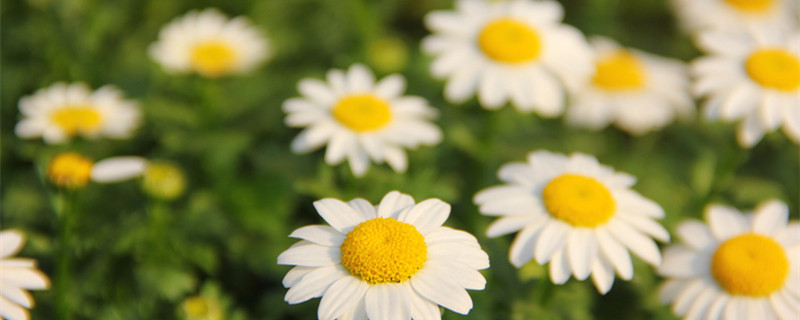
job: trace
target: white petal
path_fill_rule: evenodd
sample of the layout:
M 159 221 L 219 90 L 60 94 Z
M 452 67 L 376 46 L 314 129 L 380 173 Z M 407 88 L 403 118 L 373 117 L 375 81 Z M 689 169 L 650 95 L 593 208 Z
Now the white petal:
M 442 226 L 448 217 L 451 209 L 450 205 L 439 199 L 432 198 L 423 201 L 416 205 L 408 211 L 404 211 L 398 218 L 399 221 L 405 222 L 414 225 L 421 234 L 425 235 Z
M 441 320 L 441 315 L 440 310 L 437 304 L 426 299 L 419 295 L 416 291 L 412 291 L 410 295 L 411 299 L 411 307 L 412 305 L 411 315 L 413 319 L 434 320 Z M 407 281 L 401 284 L 407 286 L 410 290 L 414 290 Z
M 375 95 L 379 96 L 385 99 L 391 99 L 401 95 L 404 91 L 406 86 L 406 82 L 403 76 L 396 74 L 383 78 L 380 82 L 379 81 L 373 91 Z
M 789 211 L 788 206 L 782 202 L 777 200 L 773 200 L 760 205 L 755 209 L 755 213 L 753 221 L 753 231 L 765 235 L 772 235 L 787 224 Z
M 742 147 L 749 148 L 755 145 L 760 142 L 763 137 L 765 133 L 765 129 L 759 124 L 756 118 L 751 116 L 742 121 L 737 130 L 737 140 Z
M 723 311 L 723 318 L 726 320 L 737 320 L 748 319 L 746 313 L 745 298 L 736 297 L 732 297 L 729 301 L 725 307 Z
M 620 211 L 645 215 L 649 217 L 659 219 L 664 217 L 664 211 L 658 204 L 651 200 L 644 197 L 638 193 L 631 190 L 623 189 L 612 191 L 612 195 L 617 202 L 618 210 Z
M 680 224 L 677 228 L 677 232 L 680 238 L 689 246 L 695 249 L 700 250 L 713 245 L 717 242 L 710 230 L 705 224 L 699 221 L 687 221 Z
M 8 230 L 0 232 L 0 258 L 5 258 L 13 255 L 19 252 L 22 248 L 24 244 L 24 236 L 21 232 L 14 230 Z
M 473 307 L 472 301 L 465 289 L 447 278 L 442 278 L 438 273 L 428 272 L 424 269 L 422 269 L 410 279 L 411 284 L 414 290 L 423 297 L 459 314 L 467 314 Z
M 613 266 L 604 259 L 598 258 L 593 261 L 592 268 L 592 279 L 598 291 L 602 294 L 606 294 L 611 288 L 613 284 L 615 276 L 614 275 L 614 270 Z
M 445 86 L 444 96 L 450 103 L 461 103 L 463 102 L 473 95 L 480 80 L 480 73 L 481 69 L 477 66 L 473 65 L 465 65 L 453 74 Z
M 333 265 L 339 263 L 341 260 L 341 253 L 338 247 L 327 247 L 311 243 L 312 242 L 301 241 L 280 254 L 277 259 L 277 263 L 280 265 L 292 265 L 312 267 L 321 267 Z
M 679 245 L 674 245 L 665 249 L 662 263 L 658 269 L 658 273 L 664 276 L 669 277 L 686 278 L 695 277 L 708 274 L 710 267 L 710 256 L 706 253 L 696 252 L 686 247 Z
M 690 282 L 678 295 L 673 306 L 673 310 L 676 314 L 680 316 L 684 316 L 688 311 L 694 301 L 707 286 L 702 279 L 697 279 Z
M 430 233 L 425 236 L 425 240 L 426 244 L 430 245 L 442 242 L 457 242 L 469 245 L 479 246 L 477 239 L 471 234 L 467 232 L 446 227 L 441 227 Z
M 670 238 L 668 231 L 664 227 L 658 223 L 654 221 L 649 218 L 637 215 L 624 214 L 620 214 L 619 217 L 624 220 L 631 225 L 631 226 L 644 233 L 651 236 L 656 239 L 663 242 L 668 242 Z
M 612 237 L 606 229 L 602 228 L 595 229 L 595 236 L 598 241 L 598 245 L 602 254 L 613 265 L 620 275 L 623 280 L 630 280 L 633 276 L 633 269 L 630 255 L 623 245 L 620 244 L 617 240 Z
M 369 167 L 369 156 L 360 148 L 354 147 L 349 149 L 347 156 L 350 167 L 352 172 L 355 177 L 362 177 L 367 171 Z
M 341 200 L 330 198 L 326 198 L 314 202 L 314 206 L 322 218 L 332 227 L 340 232 L 345 234 L 353 229 L 353 227 L 370 218 L 361 212 L 354 209 L 346 203 L 342 202 Z
M 509 255 L 510 262 L 517 268 L 521 267 L 534 258 L 535 247 L 540 234 L 546 223 L 547 219 L 543 219 L 535 223 L 527 226 L 519 232 L 510 246 Z
M 361 93 L 366 92 L 371 90 L 375 82 L 374 76 L 368 68 L 361 64 L 353 64 L 349 69 L 347 75 L 348 86 L 351 93 Z
M 288 271 L 282 281 L 283 287 L 287 288 L 291 287 L 298 282 L 307 274 L 317 269 L 316 267 L 310 267 L 296 266 Z
M 357 138 L 350 132 L 346 130 L 340 130 L 338 131 L 332 130 L 329 137 L 329 142 L 325 154 L 325 162 L 331 165 L 336 165 L 342 162 L 347 156 L 350 151 L 351 150 L 356 148 Z
M 367 313 L 369 319 L 378 320 L 411 319 L 411 304 L 408 289 L 402 285 L 390 283 L 383 284 L 370 286 L 365 295 L 365 306 Z
M 719 294 L 713 287 L 708 287 L 703 290 L 695 300 L 689 310 L 685 318 L 687 320 L 699 320 L 703 319 L 708 310 L 711 306 L 715 299 Z
M 325 106 L 334 105 L 336 98 L 332 91 L 321 81 L 314 79 L 303 79 L 298 82 L 298 91 L 308 99 L 319 105 Z
M 423 268 L 428 269 L 427 272 L 436 273 L 441 277 L 446 277 L 466 289 L 473 290 L 482 290 L 485 288 L 486 282 L 485 278 L 476 270 L 464 264 L 457 262 L 441 259 L 436 260 L 429 260 Z
M 775 239 L 786 247 L 794 246 L 800 244 L 800 223 L 796 222 L 791 222 L 782 230 L 778 231 L 775 235 Z
M 572 273 L 569 264 L 565 250 L 559 250 L 554 252 L 552 257 L 548 265 L 550 277 L 551 281 L 555 284 L 561 285 L 565 283 L 570 277 Z
M 338 128 L 331 122 L 324 122 L 312 126 L 302 131 L 291 143 L 291 150 L 295 153 L 306 153 L 317 149 L 327 142 Z
M 479 270 L 488 268 L 490 264 L 488 255 L 477 244 L 469 244 L 461 242 L 439 242 L 441 243 L 429 244 L 428 249 L 428 259 L 433 260 L 438 260 L 453 261 L 461 263 L 473 269 Z
M 30 319 L 29 313 L 26 309 L 15 304 L 4 297 L 0 296 L 0 318 L 11 320 L 26 320 Z
M 549 220 L 546 224 L 536 242 L 534 254 L 536 261 L 540 264 L 545 264 L 551 257 L 552 253 L 563 248 L 566 243 L 571 228 L 564 223 L 557 220 Z
M 659 301 L 663 304 L 668 304 L 675 300 L 680 293 L 684 290 L 684 288 L 687 284 L 686 280 L 678 279 L 669 279 L 660 286 L 659 291 Z
M 410 196 L 406 194 L 401 193 L 397 191 L 392 191 L 385 195 L 378 206 L 377 213 L 379 217 L 388 217 L 397 218 L 400 212 L 406 209 L 415 205 L 414 199 Z
M 706 213 L 710 228 L 715 237 L 721 241 L 727 240 L 731 237 L 747 232 L 749 228 L 747 221 L 737 210 L 730 207 L 719 205 L 712 205 L 707 209 Z
M 386 162 L 390 165 L 395 172 L 404 173 L 407 169 L 408 163 L 408 159 L 406 154 L 402 148 L 391 146 L 386 146 L 384 150 L 385 152 L 384 154 Z
M 538 215 L 522 215 L 520 216 L 507 216 L 496 220 L 487 228 L 486 235 L 491 238 L 501 236 L 518 231 L 529 225 L 533 224 L 545 217 Z
M 27 308 L 31 308 L 34 303 L 32 296 L 26 291 L 16 286 L 5 284 L 2 286 L 0 286 L 0 295 L 21 306 Z
M 651 264 L 657 267 L 661 262 L 661 257 L 660 252 L 654 241 L 650 238 L 643 235 L 625 223 L 617 220 L 613 220 L 607 224 L 612 236 L 642 259 Z
M 478 100 L 482 106 L 488 109 L 496 109 L 502 107 L 507 99 L 507 90 L 501 74 L 499 71 L 490 69 L 486 71 L 481 80 L 479 88 Z
M 288 236 L 291 237 L 309 241 L 324 246 L 336 246 L 341 245 L 344 240 L 346 235 L 328 226 L 320 225 L 309 225 L 295 230 Z
M 355 209 L 357 211 L 361 213 L 365 220 L 375 219 L 377 216 L 375 208 L 371 203 L 364 199 L 360 198 L 356 198 L 348 202 L 348 205 Z
M 354 307 L 363 299 L 366 292 L 369 287 L 367 283 L 353 276 L 347 276 L 336 281 L 326 290 L 320 302 L 318 312 L 318 316 L 320 320 L 332 320 L 340 316 Z
M 103 183 L 109 183 L 122 181 L 138 177 L 142 175 L 146 169 L 148 162 L 145 158 L 133 156 L 127 156 L 123 157 L 114 157 L 102 160 L 93 165 L 91 171 L 91 179 L 96 182 Z
M 537 112 L 543 117 L 554 117 L 560 114 L 564 108 L 564 92 L 561 84 L 559 80 L 548 72 L 544 70 L 540 70 L 537 72 L 532 72 L 530 76 L 532 77 L 535 103 Z
M 336 266 L 329 266 L 320 268 L 316 268 L 312 271 L 308 273 L 288 290 L 285 296 L 285 301 L 291 304 L 295 304 L 304 302 L 310 299 L 322 296 L 332 283 L 341 278 L 350 276 L 348 272 L 338 265 Z
M 592 266 L 597 254 L 597 247 L 596 240 L 590 230 L 581 228 L 575 228 L 569 233 L 566 248 L 567 256 L 570 267 L 577 280 L 585 280 L 589 275 L 593 267 Z

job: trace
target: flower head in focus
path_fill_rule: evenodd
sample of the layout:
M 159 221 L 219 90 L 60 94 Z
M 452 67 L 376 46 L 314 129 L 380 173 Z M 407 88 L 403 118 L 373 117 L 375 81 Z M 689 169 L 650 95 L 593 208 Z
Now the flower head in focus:
M 600 37 L 593 37 L 589 40 L 595 51 L 595 73 L 584 85 L 571 92 L 571 103 L 566 115 L 567 121 L 574 125 L 594 129 L 600 129 L 611 123 L 629 133 L 638 135 L 661 128 L 670 123 L 678 116 L 686 117 L 694 114 L 694 105 L 688 91 L 688 80 L 686 68 L 682 62 L 650 54 L 633 49 L 622 48 L 611 39 Z
M 590 75 L 592 70 L 592 54 L 585 38 L 576 28 L 561 23 L 563 16 L 563 9 L 559 3 L 552 1 L 513 0 L 492 2 L 471 0 L 458 0 L 455 11 L 434 11 L 425 16 L 425 24 L 434 33 L 423 40 L 422 47 L 425 52 L 436 56 L 431 66 L 431 72 L 434 77 L 447 79 L 444 95 L 451 102 L 462 102 L 477 93 L 479 103 L 486 109 L 499 109 L 509 101 L 520 111 L 535 111 L 542 116 L 551 117 L 559 115 L 563 111 L 565 86 L 574 87 Z
M 663 276 L 669 278 L 661 288 L 660 297 L 663 303 L 671 303 L 676 314 L 687 319 L 738 319 L 751 320 L 800 319 L 800 222 L 788 222 L 788 207 L 780 201 L 769 201 L 756 208 L 753 213 L 743 214 L 733 208 L 719 205 L 709 206 L 706 212 L 707 223 L 692 221 L 682 223 L 676 230 L 683 243 L 668 247 L 664 252 L 664 261 L 658 271 Z
M 30 316 L 27 309 L 34 307 L 34 301 L 32 297 L 26 290 L 37 290 L 49 288 L 50 282 L 47 276 L 36 268 L 36 261 L 31 259 L 17 258 L 12 257 L 22 249 L 25 239 L 23 234 L 15 230 L 0 231 L 0 318 L 11 320 L 29 320 Z
M 738 141 L 741 146 L 748 148 L 758 143 L 765 134 L 781 127 L 788 137 L 796 143 L 800 145 L 800 105 L 797 100 L 800 95 L 800 30 L 796 29 L 789 36 L 776 29 L 758 29 L 751 32 L 735 33 L 711 32 L 701 34 L 698 45 L 709 54 L 694 61 L 691 67 L 697 79 L 693 86 L 694 92 L 699 96 L 707 97 L 704 107 L 705 116 L 712 120 L 736 121 L 740 122 L 737 134 Z
M 420 145 L 435 145 L 442 140 L 442 131 L 429 120 L 437 116 L 437 110 L 430 107 L 425 99 L 415 96 L 403 96 L 406 84 L 405 79 L 397 74 L 388 76 L 376 82 L 373 73 L 363 65 L 355 64 L 346 72 L 336 69 L 330 70 L 327 75 L 327 83 L 314 79 L 304 79 L 299 82 L 298 89 L 304 98 L 292 98 L 283 103 L 283 109 L 287 114 L 285 122 L 288 126 L 305 128 L 293 141 L 291 147 L 294 153 L 306 153 L 326 145 L 325 162 L 331 165 L 336 165 L 347 159 L 354 176 L 364 176 L 371 160 L 377 163 L 387 162 L 396 172 L 403 172 L 407 169 L 408 161 L 404 148 L 416 148 Z
M 289 289 L 285 298 L 291 305 L 321 296 L 317 318 L 324 320 L 341 319 L 364 319 L 383 320 L 406 319 L 441 319 L 439 305 L 461 314 L 466 314 L 472 309 L 472 301 L 466 290 L 483 290 L 486 281 L 478 271 L 489 267 L 488 255 L 481 249 L 475 237 L 468 233 L 442 226 L 450 212 L 450 206 L 438 199 L 428 199 L 416 204 L 410 196 L 394 191 L 387 194 L 377 207 L 359 198 L 346 203 L 336 199 L 326 198 L 313 203 L 318 212 L 329 225 L 311 225 L 296 230 L 289 236 L 302 240 L 278 256 L 278 264 L 295 266 L 287 274 L 282 283 Z
M 209 8 L 200 12 L 192 11 L 181 17 L 176 18 L 161 30 L 158 41 L 152 44 L 149 49 L 150 56 L 160 64 L 167 72 L 180 74 L 195 73 L 211 78 L 248 72 L 254 69 L 271 54 L 267 43 L 259 30 L 251 25 L 246 17 L 239 17 L 230 19 L 216 9 Z
M 615 269 L 622 279 L 629 280 L 634 276 L 629 250 L 654 266 L 661 264 L 661 253 L 652 238 L 662 241 L 669 241 L 669 234 L 655 219 L 663 218 L 664 212 L 659 205 L 629 189 L 636 182 L 635 178 L 602 165 L 593 156 L 577 153 L 568 156 L 542 151 L 529 153 L 527 163 L 510 163 L 501 167 L 498 176 L 506 184 L 485 189 L 475 195 L 474 200 L 482 214 L 501 217 L 489 226 L 486 234 L 491 238 L 519 231 L 510 248 L 510 262 L 518 268 L 535 258 L 539 264 L 549 263 L 550 278 L 554 284 L 564 284 L 573 274 L 578 281 L 591 277 L 598 291 L 605 294 L 613 285 Z
M 89 139 L 96 139 L 102 137 L 118 139 L 129 138 L 140 123 L 140 111 L 134 102 L 123 99 L 122 92 L 113 86 L 108 85 L 92 92 L 85 83 L 73 83 L 68 85 L 64 83 L 57 83 L 49 87 L 41 89 L 32 95 L 24 97 L 19 101 L 19 109 L 23 118 L 17 123 L 15 130 L 17 136 L 26 139 L 37 138 L 41 137 L 47 144 L 62 144 L 78 136 Z

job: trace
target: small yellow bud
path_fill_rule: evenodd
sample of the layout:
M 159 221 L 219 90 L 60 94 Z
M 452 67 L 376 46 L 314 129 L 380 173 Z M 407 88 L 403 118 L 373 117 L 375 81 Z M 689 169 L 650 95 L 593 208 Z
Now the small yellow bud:
M 366 54 L 369 62 L 377 71 L 384 73 L 393 73 L 401 71 L 406 67 L 409 58 L 408 47 L 401 39 L 394 37 L 385 37 L 372 42 L 368 45 Z
M 223 315 L 222 310 L 216 300 L 200 296 L 186 298 L 181 304 L 181 315 L 184 320 L 223 320 Z
M 186 181 L 183 171 L 179 168 L 171 164 L 163 163 L 150 163 L 145 172 L 142 184 L 144 191 L 152 197 L 165 200 L 170 200 L 178 198 L 184 193 L 186 186 Z
M 84 187 L 90 180 L 93 162 L 79 154 L 71 152 L 66 152 L 58 155 L 51 160 L 47 169 L 47 175 L 50 180 L 55 186 L 72 189 L 76 189 Z

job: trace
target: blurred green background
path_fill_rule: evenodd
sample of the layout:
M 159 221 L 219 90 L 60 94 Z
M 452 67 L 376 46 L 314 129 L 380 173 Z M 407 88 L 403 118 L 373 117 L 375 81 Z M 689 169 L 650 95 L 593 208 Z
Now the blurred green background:
M 674 319 L 671 311 L 657 302 L 658 279 L 651 266 L 635 259 L 635 278 L 628 283 L 618 279 L 607 296 L 598 295 L 591 282 L 570 280 L 564 287 L 549 287 L 545 269 L 533 263 L 517 271 L 506 260 L 512 235 L 490 240 L 483 235 L 491 219 L 480 215 L 470 199 L 477 190 L 499 183 L 495 172 L 504 162 L 523 161 L 529 151 L 541 149 L 567 153 L 578 151 L 596 155 L 601 162 L 639 177 L 635 190 L 663 205 L 668 215 L 662 222 L 670 231 L 684 218 L 700 218 L 707 203 L 724 203 L 748 210 L 765 199 L 776 198 L 788 202 L 792 218 L 798 218 L 800 176 L 798 148 L 779 133 L 770 134 L 752 150 L 741 150 L 735 143 L 734 124 L 711 123 L 701 118 L 671 125 L 663 130 L 636 138 L 612 128 L 597 133 L 566 127 L 560 118 L 547 120 L 506 107 L 498 112 L 483 111 L 474 99 L 457 107 L 442 100 L 442 82 L 431 79 L 428 70 L 431 58 L 420 53 L 419 42 L 427 33 L 421 19 L 430 10 L 452 8 L 451 0 L 297 0 L 243 1 L 81 0 L 19 0 L 2 2 L 0 94 L 2 106 L 2 229 L 19 228 L 30 238 L 21 255 L 38 259 L 40 269 L 54 279 L 58 254 L 70 256 L 73 266 L 64 295 L 75 319 L 180 319 L 182 302 L 199 295 L 217 305 L 227 319 L 315 319 L 318 298 L 292 307 L 284 302 L 281 280 L 290 267 L 276 265 L 276 256 L 296 241 L 286 236 L 300 226 L 322 223 L 311 202 L 327 196 L 348 200 L 360 196 L 376 204 L 387 191 L 400 190 L 420 200 L 436 196 L 454 205 L 447 225 L 474 233 L 491 257 L 492 269 L 482 271 L 488 281 L 486 290 L 470 292 L 475 306 L 467 317 L 446 310 L 444 319 Z M 282 101 L 298 95 L 294 84 L 304 77 L 322 78 L 329 68 L 345 68 L 356 62 L 366 63 L 381 76 L 399 72 L 408 78 L 408 94 L 423 96 L 442 113 L 437 123 L 446 134 L 442 145 L 409 152 L 410 168 L 406 174 L 396 174 L 385 165 L 372 166 L 364 179 L 354 178 L 346 165 L 330 167 L 323 163 L 323 151 L 297 156 L 289 151 L 290 140 L 300 131 L 283 125 Z M 163 25 L 188 11 L 214 6 L 230 16 L 245 15 L 267 35 L 275 57 L 251 75 L 216 79 L 167 75 L 145 53 Z M 146 117 L 132 140 L 75 141 L 63 146 L 48 146 L 39 140 L 23 141 L 14 136 L 18 99 L 59 81 L 84 81 L 94 88 L 113 83 L 138 102 Z M 41 177 L 49 157 L 66 150 L 76 150 L 95 160 L 118 155 L 139 155 L 176 164 L 184 170 L 188 183 L 185 195 L 172 202 L 149 199 L 141 190 L 141 180 L 109 185 L 92 184 L 78 193 L 70 249 L 59 251 L 57 243 L 62 221 L 55 212 L 60 193 Z M 625 45 L 688 61 L 699 54 L 687 36 L 680 33 L 665 0 L 565 0 L 566 21 L 589 35 L 609 35 Z M 57 309 L 57 290 L 36 291 L 33 319 L 59 319 L 65 315 Z

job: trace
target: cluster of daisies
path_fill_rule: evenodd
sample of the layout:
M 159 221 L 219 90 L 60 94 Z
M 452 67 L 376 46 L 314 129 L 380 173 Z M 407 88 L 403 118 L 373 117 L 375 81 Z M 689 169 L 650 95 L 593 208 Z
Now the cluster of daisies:
M 695 114 L 694 98 L 704 99 L 704 115 L 711 120 L 739 121 L 738 140 L 743 147 L 753 147 L 766 133 L 782 128 L 795 143 L 800 143 L 800 44 L 795 2 L 778 0 L 673 0 L 681 21 L 707 54 L 686 67 L 682 62 L 625 47 L 606 37 L 585 37 L 578 29 L 562 23 L 564 9 L 557 2 L 546 0 L 456 0 L 455 10 L 430 12 L 424 22 L 433 34 L 422 40 L 422 50 L 432 55 L 431 76 L 446 80 L 443 96 L 451 103 L 460 104 L 474 97 L 488 111 L 511 104 L 520 112 L 534 112 L 543 117 L 563 116 L 568 124 L 597 130 L 611 124 L 633 135 L 641 135 Z M 473 199 L 482 214 L 498 217 L 485 232 L 490 238 L 517 233 L 509 249 L 509 261 L 518 268 L 532 261 L 548 266 L 550 281 L 562 285 L 570 278 L 592 281 L 600 293 L 607 294 L 617 276 L 630 281 L 634 275 L 631 253 L 656 268 L 667 280 L 660 293 L 664 303 L 673 303 L 675 313 L 690 319 L 795 319 L 800 317 L 800 224 L 788 221 L 788 206 L 773 200 L 744 215 L 733 208 L 711 205 L 705 214 L 708 222 L 688 221 L 676 229 L 683 243 L 660 250 L 656 242 L 670 242 L 670 233 L 656 221 L 666 215 L 660 206 L 631 189 L 637 178 L 599 163 L 594 156 L 577 153 L 566 155 L 534 150 L 524 162 L 505 164 L 497 174 L 503 184 L 481 190 Z M 482 290 L 487 282 L 479 270 L 489 269 L 489 258 L 472 234 L 444 226 L 451 206 L 437 198 L 417 202 L 408 195 L 392 190 L 376 205 L 359 198 L 346 202 L 328 197 L 313 204 L 327 225 L 308 225 L 289 234 L 300 241 L 277 257 L 278 264 L 294 266 L 283 279 L 290 305 L 321 297 L 317 316 L 321 319 L 441 319 L 440 306 L 464 315 L 473 308 L 468 290 Z M 397 73 L 378 80 L 366 66 L 357 63 L 344 70 L 328 70 L 325 79 L 302 79 L 296 87 L 302 96 L 284 101 L 285 125 L 303 129 L 291 143 L 293 153 L 306 153 L 325 147 L 324 161 L 332 166 L 347 161 L 354 176 L 364 176 L 373 162 L 403 173 L 410 166 L 406 150 L 441 143 L 444 133 L 433 121 L 438 113 L 423 97 L 405 95 L 406 79 Z M 251 72 L 271 54 L 262 34 L 243 17 L 230 19 L 214 9 L 188 13 L 165 26 L 148 53 L 166 72 L 214 78 Z M 21 119 L 15 130 L 20 138 L 42 138 L 47 144 L 63 144 L 79 136 L 86 139 L 132 137 L 142 117 L 137 106 L 111 85 L 92 91 L 84 84 L 58 84 L 19 100 Z M 23 236 L 15 231 L 5 231 L 0 249 L 0 317 L 24 320 L 33 301 L 24 289 L 46 289 L 48 280 L 29 260 L 7 258 L 20 250 Z M 158 166 L 138 156 L 114 157 L 94 163 L 78 153 L 56 155 L 48 167 L 48 177 L 57 186 L 75 189 L 92 182 L 112 182 L 137 177 Z

